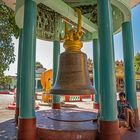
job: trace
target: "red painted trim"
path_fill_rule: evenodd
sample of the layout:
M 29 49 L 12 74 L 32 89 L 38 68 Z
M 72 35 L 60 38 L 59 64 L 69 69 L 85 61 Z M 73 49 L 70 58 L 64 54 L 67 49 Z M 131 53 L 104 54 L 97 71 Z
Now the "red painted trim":
M 52 105 L 52 109 L 61 109 L 61 107 L 60 103 L 53 103 Z
M 18 125 L 18 121 L 19 113 L 19 108 L 16 108 L 15 111 L 15 119 L 16 125 Z
M 16 106 L 16 103 L 12 103 L 8 105 L 7 107 L 8 108 L 6 109 L 15 110 Z
M 80 102 L 82 102 L 83 95 L 80 95 Z
M 65 102 L 69 102 L 70 96 L 69 95 L 65 95 Z
M 91 95 L 91 98 L 93 102 L 94 100 L 94 95 Z
M 9 94 L 9 92 L 7 91 L 1 91 L 0 94 Z
M 29 119 L 25 119 L 19 118 L 18 123 L 19 121 L 18 128 L 18 140 L 36 140 L 36 119 L 35 118 Z
M 100 120 L 100 126 L 99 130 L 100 128 L 99 132 L 100 140 L 120 140 L 119 124 L 119 122 L 117 121 L 104 121 Z
M 92 100 L 93 102 L 94 96 L 92 95 L 65 95 L 65 102 L 83 102 L 81 101 L 85 98 L 88 98 Z M 79 100 L 70 100 L 71 96 L 79 96 Z
M 99 109 L 99 103 L 94 102 L 93 105 L 94 110 L 95 109 Z

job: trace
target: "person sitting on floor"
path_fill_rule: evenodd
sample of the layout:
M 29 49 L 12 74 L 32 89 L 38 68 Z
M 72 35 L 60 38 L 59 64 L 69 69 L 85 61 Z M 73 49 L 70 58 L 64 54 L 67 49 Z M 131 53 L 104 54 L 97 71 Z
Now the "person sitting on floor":
M 118 114 L 118 118 L 121 119 L 125 120 L 126 121 L 126 125 L 125 126 L 129 128 L 130 131 L 134 132 L 136 131 L 135 128 L 135 115 L 132 107 L 129 102 L 125 99 L 125 94 L 124 92 L 120 92 L 119 95 L 119 100 L 117 102 Z

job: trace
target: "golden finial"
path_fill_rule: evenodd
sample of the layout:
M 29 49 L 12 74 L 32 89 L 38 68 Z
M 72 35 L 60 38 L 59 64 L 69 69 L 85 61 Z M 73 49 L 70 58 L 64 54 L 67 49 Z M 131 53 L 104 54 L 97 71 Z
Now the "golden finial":
M 76 8 L 75 11 L 76 13 L 77 11 L 78 18 L 77 31 L 74 29 L 69 30 L 68 27 L 68 23 L 65 22 L 65 34 L 63 39 L 64 41 L 64 47 L 66 51 L 80 51 L 83 45 L 82 41 L 81 43 L 81 38 L 83 34 L 81 29 L 82 19 L 81 13 L 80 9 Z

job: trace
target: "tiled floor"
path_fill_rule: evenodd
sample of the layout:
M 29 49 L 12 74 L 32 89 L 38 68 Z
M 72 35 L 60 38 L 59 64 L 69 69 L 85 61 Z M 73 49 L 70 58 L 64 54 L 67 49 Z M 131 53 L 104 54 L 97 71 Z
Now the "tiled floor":
M 136 132 L 133 132 L 127 131 L 121 136 L 121 140 L 140 140 L 140 127 L 137 127 L 136 130 Z
M 16 134 L 17 128 L 16 129 L 14 121 L 12 118 L 11 120 L 3 122 L 0 123 L 0 140 L 16 140 L 17 136 L 16 137 L 17 132 Z
M 14 115 L 14 111 L 8 110 L 5 109 L 7 105 L 13 101 L 13 99 L 11 95 L 0 95 L 0 140 L 16 140 L 17 128 L 15 126 L 14 119 L 13 121 Z M 136 129 L 136 133 L 130 132 L 128 131 L 124 133 L 123 134 L 121 138 L 121 140 L 140 140 L 140 127 Z M 85 102 L 83 103 L 76 103 L 76 104 L 79 108 L 77 109 L 81 109 L 80 108 L 82 109 L 85 108 L 92 109 L 92 102 Z M 140 97 L 138 100 L 138 104 L 139 110 L 140 112 Z M 44 109 L 46 109 L 44 110 L 51 108 L 49 107 L 42 107 Z

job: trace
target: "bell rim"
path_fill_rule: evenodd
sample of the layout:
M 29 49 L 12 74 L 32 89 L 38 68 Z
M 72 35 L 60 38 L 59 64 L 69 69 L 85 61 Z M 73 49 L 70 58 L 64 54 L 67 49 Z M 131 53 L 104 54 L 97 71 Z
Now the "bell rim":
M 72 90 L 64 89 L 52 89 L 50 90 L 50 94 L 57 95 L 91 95 L 95 94 L 95 89 L 94 88 L 92 89 L 79 89 L 81 90 L 77 89 Z

